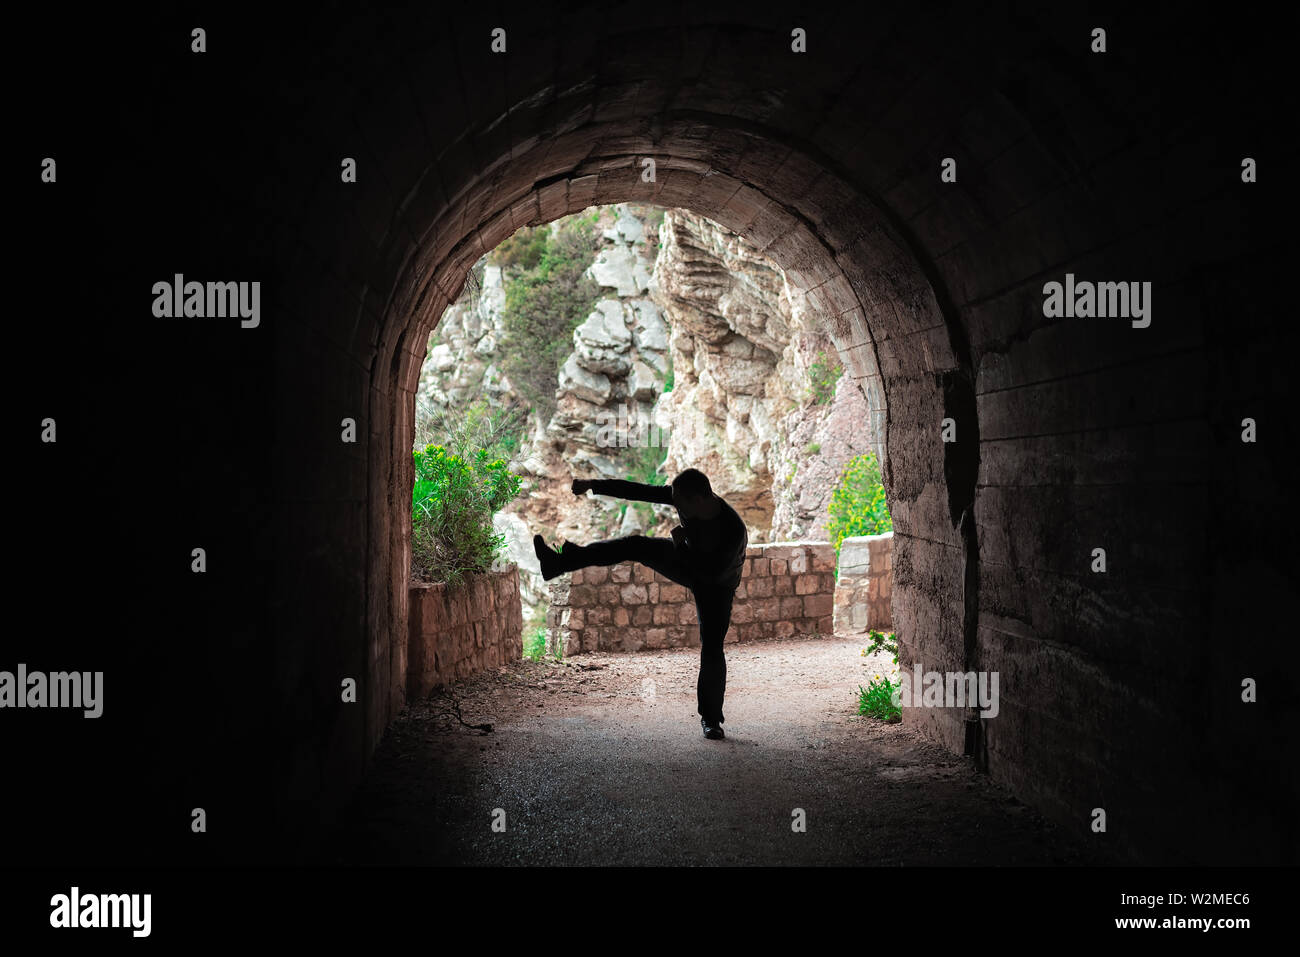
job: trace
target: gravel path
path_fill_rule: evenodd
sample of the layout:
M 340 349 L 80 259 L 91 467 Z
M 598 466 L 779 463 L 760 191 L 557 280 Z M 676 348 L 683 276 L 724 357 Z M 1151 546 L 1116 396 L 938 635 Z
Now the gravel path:
M 710 742 L 701 736 L 694 698 L 697 650 L 580 655 L 561 663 L 524 661 L 463 681 L 408 710 L 390 727 L 341 832 L 332 842 L 339 863 L 439 864 L 800 865 L 939 865 L 1087 863 L 1083 838 L 1069 839 L 970 766 L 970 761 L 923 741 L 911 728 L 856 715 L 857 688 L 876 672 L 893 670 L 887 656 L 861 657 L 865 638 L 787 639 L 727 646 L 726 740 Z M 492 723 L 491 734 L 464 727 L 453 714 L 453 700 L 468 724 Z M 804 810 L 806 832 L 792 830 L 796 808 Z M 494 809 L 504 810 L 505 831 L 493 831 Z

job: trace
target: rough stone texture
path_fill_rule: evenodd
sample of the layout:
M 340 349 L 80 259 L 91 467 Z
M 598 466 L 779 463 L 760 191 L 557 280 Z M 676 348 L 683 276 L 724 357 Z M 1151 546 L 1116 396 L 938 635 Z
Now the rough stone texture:
M 573 348 L 559 371 L 555 413 L 546 421 L 530 409 L 522 444 L 510 467 L 525 479 L 525 493 L 508 505 L 497 525 L 508 534 L 506 556 L 520 566 L 522 598 L 527 619 L 545 602 L 546 591 L 532 547 L 532 530 L 544 530 L 550 538 L 583 541 L 648 531 L 667 532 L 675 522 L 673 510 L 660 507 L 647 510 L 629 508 L 620 516 L 620 502 L 606 497 L 573 497 L 569 485 L 574 478 L 626 478 L 636 443 L 661 446 L 669 440 L 653 421 L 653 406 L 663 388 L 668 367 L 668 332 L 662 313 L 647 291 L 658 247 L 647 238 L 644 221 L 654 213 L 648 206 L 618 204 L 598 210 L 601 242 L 589 271 L 604 294 L 573 332 Z M 505 337 L 502 311 L 505 299 L 503 271 L 484 257 L 474 267 L 482 282 L 468 283 L 433 331 L 417 389 L 417 441 L 433 413 L 453 417 L 481 398 L 499 410 L 523 401 L 506 375 L 496 367 Z
M 811 305 L 805 292 L 755 245 L 707 218 L 681 210 L 669 210 L 660 228 L 661 250 L 656 259 L 651 293 L 669 322 L 675 385 L 655 406 L 655 418 L 671 435 L 666 464 L 669 475 L 687 467 L 700 468 L 753 529 L 751 542 L 825 537 L 825 506 L 845 461 L 872 446 L 866 395 L 846 375 L 836 400 L 837 411 L 813 404 L 808 375 L 814 362 L 836 363 L 835 347 L 826 327 L 827 316 Z
M 698 619 L 691 591 L 644 566 L 630 563 L 615 566 L 580 569 L 551 583 L 551 602 L 547 620 L 549 649 L 566 655 L 599 651 L 635 651 L 643 649 L 699 645 Z M 834 549 L 827 542 L 786 542 L 750 546 L 725 641 L 729 643 L 797 635 L 828 635 L 832 633 L 834 582 Z
M 893 532 L 880 535 L 849 537 L 841 541 L 837 579 L 834 592 L 834 630 L 837 635 L 860 634 L 872 629 L 886 631 L 892 627 L 892 556 Z
M 574 350 L 559 369 L 556 413 L 545 423 L 536 415 L 511 467 L 528 479 L 526 493 L 506 507 L 510 518 L 557 540 L 583 541 L 637 533 L 667 534 L 677 520 L 672 508 L 621 508 L 621 502 L 605 497 L 573 498 L 569 485 L 574 477 L 628 477 L 637 444 L 666 447 L 665 478 L 688 466 L 705 469 L 717 491 L 745 516 L 753 542 L 826 538 L 827 504 L 847 460 L 878 445 L 863 424 L 870 420 L 867 396 L 853 378 L 841 377 L 831 404 L 816 404 L 809 378 L 816 362 L 831 368 L 839 363 L 824 321 L 782 269 L 740 236 L 700 215 L 624 203 L 595 210 L 602 243 L 589 270 L 606 292 L 573 334 Z M 417 444 L 421 444 L 433 412 L 450 417 L 483 398 L 500 409 L 521 399 L 494 363 L 503 347 L 504 273 L 484 256 L 458 300 L 448 308 L 432 334 L 417 393 Z M 519 564 L 526 620 L 541 610 L 546 590 L 537 569 L 530 535 L 510 529 L 506 555 Z M 668 369 L 675 370 L 675 388 L 663 393 Z
M 522 655 L 522 623 L 518 569 L 512 567 L 475 577 L 460 586 L 422 583 L 410 585 L 410 622 L 408 632 L 407 673 L 407 694 L 409 698 L 422 698 L 438 685 L 519 659 Z

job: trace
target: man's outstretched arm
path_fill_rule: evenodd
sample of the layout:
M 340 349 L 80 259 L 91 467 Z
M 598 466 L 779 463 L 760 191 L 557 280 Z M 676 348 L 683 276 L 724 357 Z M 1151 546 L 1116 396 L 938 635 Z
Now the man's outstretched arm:
M 672 505 L 672 487 L 668 485 L 652 485 L 616 479 L 609 480 L 575 480 L 572 484 L 572 491 L 577 495 L 582 495 L 589 489 L 597 494 L 621 498 L 627 500 Z

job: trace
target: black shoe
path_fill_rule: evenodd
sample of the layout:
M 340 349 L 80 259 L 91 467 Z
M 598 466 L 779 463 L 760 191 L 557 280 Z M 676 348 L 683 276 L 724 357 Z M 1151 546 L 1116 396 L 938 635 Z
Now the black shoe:
M 560 562 L 560 555 L 546 545 L 541 535 L 537 533 L 533 540 L 535 553 L 539 561 L 543 579 L 548 581 L 565 572 Z
M 724 739 L 725 737 L 721 724 L 716 721 L 712 722 L 708 719 L 702 718 L 701 723 L 704 735 L 707 739 L 714 740 Z

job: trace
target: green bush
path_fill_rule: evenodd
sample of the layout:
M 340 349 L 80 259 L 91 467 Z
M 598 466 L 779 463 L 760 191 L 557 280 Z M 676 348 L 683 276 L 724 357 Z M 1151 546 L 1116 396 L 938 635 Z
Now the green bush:
M 490 459 L 512 460 L 521 447 L 525 410 L 519 407 L 495 408 L 485 399 L 480 398 L 462 409 L 443 412 L 434 410 L 429 413 L 427 424 L 417 430 L 417 446 L 440 445 L 461 456 L 473 455 L 479 450 L 485 451 Z
M 458 455 L 439 444 L 413 451 L 415 470 L 412 512 L 412 574 L 422 580 L 458 584 L 470 575 L 487 571 L 506 539 L 493 530 L 492 515 L 517 495 L 521 479 L 509 472 L 503 459 L 490 459 L 487 450 L 481 449 L 467 456 Z
M 837 382 L 844 372 L 844 368 L 836 356 L 828 358 L 825 352 L 820 352 L 817 360 L 809 368 L 810 392 L 814 403 L 819 405 L 828 403 L 834 398 Z
M 547 629 L 545 625 L 540 625 L 530 631 L 524 640 L 524 646 L 523 653 L 524 657 L 539 662 L 546 654 Z
M 658 446 L 629 447 L 621 451 L 619 459 L 626 470 L 628 480 L 645 484 L 661 486 L 667 484 L 667 477 L 660 472 L 659 468 L 666 459 L 668 446 L 668 433 L 663 432 Z M 655 513 L 652 503 L 632 502 L 631 506 L 635 508 L 644 526 L 648 527 L 654 523 Z
M 505 302 L 502 314 L 503 335 L 501 367 L 519 393 L 546 420 L 554 411 L 559 367 L 572 349 L 572 332 L 590 313 L 601 293 L 597 284 L 583 273 L 594 261 L 598 238 L 590 218 L 578 216 L 564 220 L 554 234 L 545 226 L 518 231 L 492 254 L 502 266 Z
M 829 518 L 827 530 L 838 557 L 842 540 L 847 537 L 881 534 L 893 530 L 881 478 L 879 465 L 875 452 L 868 452 L 855 457 L 848 462 L 832 495 L 828 510 Z
M 859 686 L 859 714 L 875 717 L 890 723 L 900 720 L 902 711 L 894 702 L 895 695 L 900 691 L 900 684 L 885 676 L 875 675 L 866 688 Z
M 873 629 L 868 632 L 869 643 L 867 647 L 862 650 L 861 654 L 865 657 L 875 654 L 883 650 L 891 654 L 893 663 L 898 665 L 897 642 L 895 633 L 884 633 Z
M 523 227 L 500 244 L 490 255 L 494 264 L 504 268 L 514 267 L 527 270 L 536 268 L 547 248 L 550 231 L 549 226 L 543 225 L 535 227 Z

